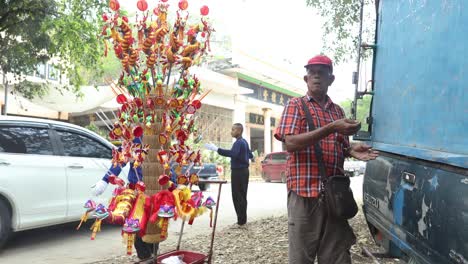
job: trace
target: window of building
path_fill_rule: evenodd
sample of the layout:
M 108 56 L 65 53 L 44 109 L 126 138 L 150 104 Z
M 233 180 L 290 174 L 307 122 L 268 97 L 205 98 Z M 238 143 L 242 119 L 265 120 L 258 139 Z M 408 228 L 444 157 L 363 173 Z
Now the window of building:
M 59 80 L 60 74 L 59 70 L 54 65 L 50 64 L 48 64 L 48 78 L 49 80 L 53 80 L 55 81 Z
M 38 77 L 42 79 L 45 79 L 46 77 L 46 64 L 42 63 L 41 63 L 36 66 L 36 77 Z

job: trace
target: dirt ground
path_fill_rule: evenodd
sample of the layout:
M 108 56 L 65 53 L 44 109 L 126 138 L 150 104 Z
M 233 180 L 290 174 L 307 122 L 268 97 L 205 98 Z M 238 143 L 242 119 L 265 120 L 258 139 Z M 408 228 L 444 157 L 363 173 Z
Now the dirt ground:
M 273 263 L 282 264 L 287 263 L 288 242 L 287 239 L 287 216 L 280 216 L 282 217 L 268 218 L 247 224 L 247 228 L 243 229 L 225 228 L 216 232 L 213 261 L 216 263 L 222 264 L 233 263 Z M 379 252 L 379 248 L 375 244 L 369 234 L 363 215 L 360 211 L 357 216 L 350 221 L 355 233 L 357 237 L 357 243 L 351 249 L 352 258 L 354 264 L 361 264 L 376 263 L 371 258 L 367 257 L 362 254 L 362 248 L 365 247 L 371 252 Z M 194 251 L 206 254 L 209 249 L 211 235 L 207 232 L 196 236 L 184 234 L 185 238 L 182 241 L 181 249 Z M 102 264 L 106 263 L 125 264 L 135 263 L 138 259 L 134 256 L 120 256 L 96 262 L 92 264 Z M 176 245 L 176 239 L 160 243 L 160 249 L 162 253 L 175 249 Z M 378 259 L 378 263 L 387 264 L 405 263 L 396 259 Z

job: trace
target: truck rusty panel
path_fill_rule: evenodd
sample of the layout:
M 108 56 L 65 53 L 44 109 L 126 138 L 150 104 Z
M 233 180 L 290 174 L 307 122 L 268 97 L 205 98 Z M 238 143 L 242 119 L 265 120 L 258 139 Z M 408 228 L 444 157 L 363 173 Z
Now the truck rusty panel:
M 375 238 L 393 255 L 400 256 L 404 254 L 414 256 L 422 263 L 466 263 L 454 261 L 454 256 L 458 256 L 466 261 L 468 254 L 468 198 L 468 171 L 423 161 L 419 161 L 398 155 L 386 153 L 381 153 L 381 157 L 367 164 L 363 191 L 365 216 L 372 227 L 371 230 Z

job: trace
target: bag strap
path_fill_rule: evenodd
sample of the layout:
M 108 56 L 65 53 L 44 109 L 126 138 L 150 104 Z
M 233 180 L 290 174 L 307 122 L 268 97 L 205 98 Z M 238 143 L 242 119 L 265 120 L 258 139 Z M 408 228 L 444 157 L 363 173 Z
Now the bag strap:
M 323 154 L 318 140 L 314 145 L 314 149 L 319 168 L 320 177 L 323 184 L 326 180 L 326 172 L 323 160 Z M 305 112 L 306 117 L 308 124 L 310 132 L 311 131 L 315 130 L 315 126 L 309 109 L 303 99 L 302 101 L 301 99 L 303 111 Z

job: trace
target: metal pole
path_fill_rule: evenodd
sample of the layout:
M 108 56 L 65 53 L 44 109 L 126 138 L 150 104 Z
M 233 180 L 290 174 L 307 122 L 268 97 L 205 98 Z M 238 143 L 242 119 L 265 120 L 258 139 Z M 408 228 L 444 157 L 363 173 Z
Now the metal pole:
M 360 25 L 358 41 L 358 49 L 357 64 L 356 75 L 354 79 L 355 85 L 355 94 L 353 103 L 352 108 L 352 119 L 356 120 L 357 114 L 357 102 L 359 94 L 358 87 L 359 89 L 359 79 L 360 69 L 361 53 L 362 33 L 363 22 L 363 18 L 364 0 L 361 0 L 360 19 Z
M 5 72 L 3 72 L 3 82 L 5 91 L 4 92 L 4 102 L 3 115 L 7 116 L 8 108 L 8 86 L 7 77 Z
M 380 264 L 380 263 L 376 258 L 366 247 L 362 247 L 362 252 L 366 255 L 371 258 L 374 264 Z
M 103 115 L 105 120 L 109 122 L 111 127 L 113 126 L 114 122 L 109 118 L 107 116 L 103 110 L 102 109 L 101 107 L 100 109 L 99 109 L 102 114 Z M 112 110 L 111 111 L 112 113 Z
M 219 183 L 219 188 L 218 195 L 217 199 L 215 216 L 213 228 L 211 238 L 210 251 L 209 249 L 208 262 L 206 263 L 210 264 L 212 259 L 213 249 L 215 234 L 216 227 L 217 223 L 218 210 L 219 206 L 221 191 L 221 190 L 223 183 Z
M 185 219 L 182 218 L 182 223 L 180 232 L 178 242 L 176 249 L 177 250 L 181 249 L 180 248 L 180 246 L 182 238 L 184 227 L 185 223 Z
M 104 118 L 101 117 L 98 112 L 95 112 L 95 113 L 98 117 L 104 124 L 109 130 L 110 131 L 112 131 L 112 129 L 107 123 L 104 119 Z

